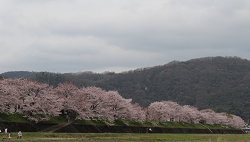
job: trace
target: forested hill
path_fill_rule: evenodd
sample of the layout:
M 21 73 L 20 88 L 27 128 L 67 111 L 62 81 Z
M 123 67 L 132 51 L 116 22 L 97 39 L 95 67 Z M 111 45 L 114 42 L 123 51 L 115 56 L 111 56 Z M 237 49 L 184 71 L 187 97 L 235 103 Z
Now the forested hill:
M 1 77 L 1 75 L 4 76 L 6 79 L 6 77 L 11 78 L 31 78 L 31 77 L 36 75 L 37 72 L 33 72 L 23 71 L 11 71 L 3 73 L 0 75 Z
M 209 108 L 214 110 L 217 112 L 226 112 L 240 116 L 246 121 L 250 116 L 250 61 L 236 57 L 207 57 L 205 58 L 194 59 L 184 62 L 174 61 L 165 65 L 135 70 L 117 74 L 110 72 L 102 74 L 97 74 L 90 72 L 86 72 L 75 74 L 69 73 L 63 74 L 43 72 L 39 73 L 32 77 L 32 79 L 41 82 L 56 86 L 61 82 L 72 82 L 79 87 L 84 86 L 84 87 L 91 86 L 101 87 L 106 90 L 116 90 L 125 98 L 132 98 L 134 102 L 138 103 L 142 106 L 147 106 L 152 102 L 164 100 L 170 100 L 178 103 L 182 105 L 192 105 L 200 109 L 205 109 Z

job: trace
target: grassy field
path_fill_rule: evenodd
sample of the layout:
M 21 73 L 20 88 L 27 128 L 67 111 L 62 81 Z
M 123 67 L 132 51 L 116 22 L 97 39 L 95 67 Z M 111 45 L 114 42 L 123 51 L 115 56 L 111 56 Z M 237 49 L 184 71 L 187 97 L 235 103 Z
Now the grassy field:
M 150 133 L 152 134 L 146 133 L 45 133 L 39 132 L 23 133 L 23 139 L 17 139 L 17 131 L 10 134 L 12 138 L 11 141 L 29 142 L 38 141 L 47 142 L 51 141 L 55 141 L 72 142 L 77 141 L 100 142 L 104 141 L 109 142 L 117 142 L 115 141 L 124 142 L 152 142 L 156 141 L 177 142 L 250 142 L 250 135 L 246 134 L 168 134 Z M 197 124 L 191 124 L 179 122 L 165 122 L 157 125 L 157 127 L 180 128 L 189 128 L 204 129 L 204 126 Z M 0 122 L 30 122 L 18 114 L 11 114 L 9 115 L 4 113 L 0 113 Z M 148 122 L 141 123 L 132 121 L 117 120 L 113 124 L 116 126 L 123 126 L 128 124 L 132 126 L 152 127 L 154 123 Z M 77 120 L 76 122 L 77 124 L 98 125 L 106 125 L 102 120 L 94 119 L 92 120 Z M 57 123 L 59 124 L 67 121 L 65 116 L 58 116 L 56 117 L 51 117 L 51 120 L 44 123 Z M 225 128 L 218 125 L 204 125 L 212 129 L 216 129 Z M 0 138 L 4 141 L 10 141 L 7 139 L 2 139 L 4 134 L 0 132 Z M 234 128 L 228 128 L 231 129 L 236 129 Z
M 97 141 L 116 142 L 116 141 L 123 142 L 141 142 L 139 141 L 148 142 L 158 141 L 177 142 L 249 142 L 250 140 L 250 135 L 246 134 L 158 134 L 150 133 L 152 134 L 145 133 L 141 134 L 135 133 L 23 133 L 23 138 L 21 139 L 17 139 L 17 134 L 15 133 L 11 134 L 12 138 L 11 141 L 21 141 L 25 142 L 26 141 L 30 142 L 35 141 L 41 141 L 45 142 L 50 141 L 61 141 L 65 142 L 69 141 L 71 142 L 78 141 L 99 142 Z M 10 141 L 7 139 L 3 139 L 3 141 Z M 3 136 L 3 134 L 1 134 L 1 139 Z

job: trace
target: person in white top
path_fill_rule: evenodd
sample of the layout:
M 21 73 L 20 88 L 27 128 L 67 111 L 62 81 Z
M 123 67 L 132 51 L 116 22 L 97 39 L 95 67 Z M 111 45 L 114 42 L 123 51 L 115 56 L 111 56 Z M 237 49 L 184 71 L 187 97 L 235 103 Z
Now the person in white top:
M 3 139 L 6 138 L 7 138 L 7 128 L 5 128 L 5 134 L 3 138 Z
M 152 129 L 150 127 L 149 129 L 149 133 L 152 133 Z
M 9 133 L 9 141 L 11 139 L 10 132 Z

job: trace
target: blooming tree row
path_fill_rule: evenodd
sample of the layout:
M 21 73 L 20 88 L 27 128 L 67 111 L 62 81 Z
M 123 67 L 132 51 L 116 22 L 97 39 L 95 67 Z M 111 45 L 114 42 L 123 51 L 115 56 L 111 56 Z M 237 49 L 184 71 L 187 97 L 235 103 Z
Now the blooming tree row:
M 153 120 L 158 122 L 173 121 L 183 122 L 192 123 L 204 123 L 212 125 L 217 124 L 224 126 L 229 126 L 236 127 L 240 128 L 244 126 L 245 122 L 238 116 L 230 114 L 224 113 L 215 113 L 213 110 L 209 109 L 199 111 L 197 108 L 192 106 L 188 105 L 181 106 L 174 102 L 168 101 L 164 101 L 160 102 L 157 102 L 151 103 L 146 112 L 147 116 L 146 118 L 149 120 Z
M 132 104 L 130 99 L 125 99 L 116 91 L 105 91 L 97 87 L 78 88 L 71 83 L 65 83 L 59 84 L 59 86 L 55 88 L 46 84 L 35 82 L 25 79 L 4 79 L 0 81 L 0 112 L 12 113 L 11 108 L 17 107 L 21 109 L 17 112 L 31 120 L 38 121 L 48 120 L 50 116 L 55 116 L 60 115 L 61 111 L 74 112 L 78 114 L 77 118 L 81 118 L 86 119 L 96 117 L 106 119 L 112 122 L 119 118 L 128 120 L 147 121 L 153 121 L 157 123 L 169 121 L 174 121 L 192 123 L 197 123 L 204 122 L 211 125 L 218 124 L 227 126 L 240 127 L 244 127 L 244 122 L 240 117 L 224 113 L 216 113 L 210 109 L 200 111 L 195 107 L 187 105 L 182 106 L 174 102 L 169 101 L 155 102 L 150 104 L 147 108 L 143 108 L 136 104 Z

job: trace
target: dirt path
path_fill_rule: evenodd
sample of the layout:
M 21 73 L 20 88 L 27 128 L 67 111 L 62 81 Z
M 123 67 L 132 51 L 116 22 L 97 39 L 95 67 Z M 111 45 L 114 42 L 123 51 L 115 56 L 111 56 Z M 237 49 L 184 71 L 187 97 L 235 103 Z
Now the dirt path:
M 62 128 L 74 123 L 75 121 L 75 119 L 71 120 L 69 122 L 65 122 L 61 124 L 53 126 L 42 131 L 43 132 L 53 133 L 54 132 Z
M 36 138 L 32 139 L 12 139 L 11 141 L 14 141 L 12 140 L 17 141 L 81 141 L 85 138 Z M 9 141 L 10 140 L 7 140 L 5 141 Z

